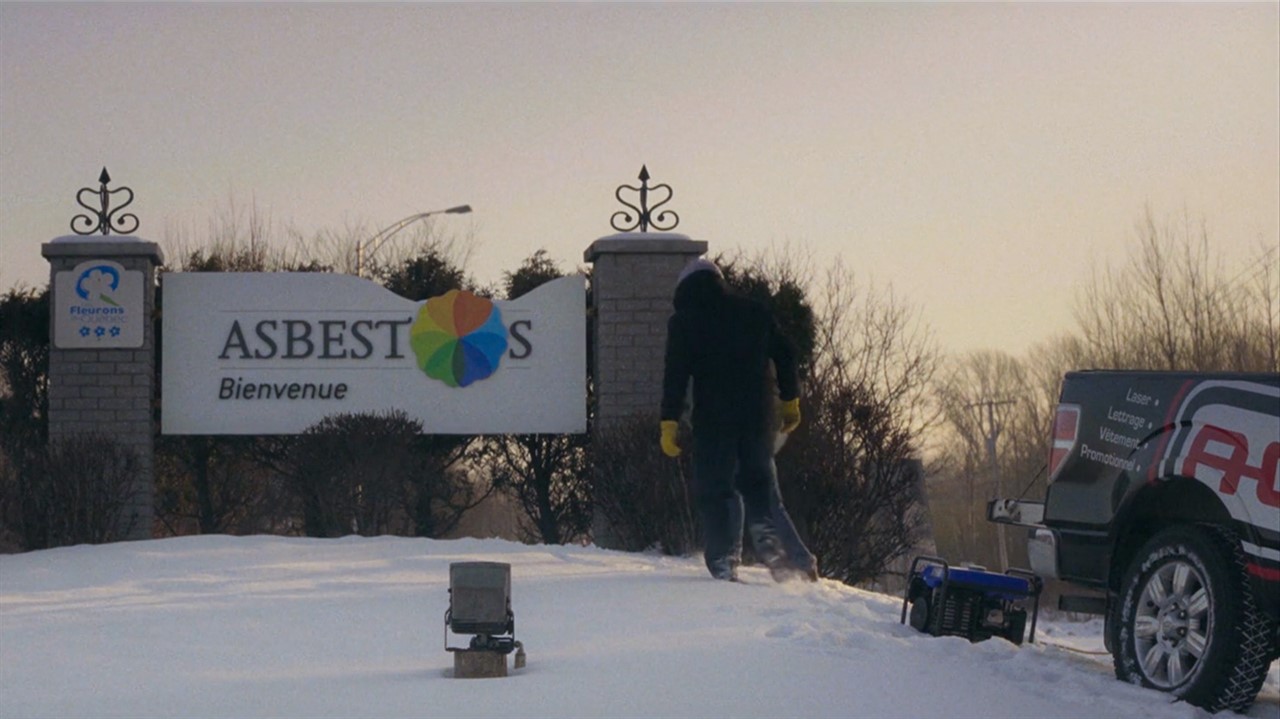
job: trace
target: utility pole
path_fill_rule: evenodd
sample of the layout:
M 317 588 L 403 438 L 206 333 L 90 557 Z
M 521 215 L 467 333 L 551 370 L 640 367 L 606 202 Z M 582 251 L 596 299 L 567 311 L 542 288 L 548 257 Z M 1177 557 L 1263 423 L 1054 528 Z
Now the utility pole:
M 998 497 L 1003 495 L 997 457 L 997 440 L 1002 428 L 996 420 L 995 407 L 999 406 L 1015 404 L 1017 400 L 1011 399 L 983 399 L 966 406 L 971 408 L 976 407 L 985 407 L 986 413 L 984 427 L 986 438 L 986 446 L 991 477 Z M 1005 529 L 1004 524 L 997 524 L 998 540 L 998 554 L 1001 572 L 1008 570 L 1008 562 Z

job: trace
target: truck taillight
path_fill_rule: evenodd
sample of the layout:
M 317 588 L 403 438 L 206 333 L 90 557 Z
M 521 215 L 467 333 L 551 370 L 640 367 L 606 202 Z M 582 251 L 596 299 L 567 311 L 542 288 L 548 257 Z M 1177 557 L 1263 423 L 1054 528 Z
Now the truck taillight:
M 1079 405 L 1059 404 L 1056 410 L 1051 438 L 1049 462 L 1048 482 L 1054 481 L 1074 447 L 1078 436 L 1080 409 Z

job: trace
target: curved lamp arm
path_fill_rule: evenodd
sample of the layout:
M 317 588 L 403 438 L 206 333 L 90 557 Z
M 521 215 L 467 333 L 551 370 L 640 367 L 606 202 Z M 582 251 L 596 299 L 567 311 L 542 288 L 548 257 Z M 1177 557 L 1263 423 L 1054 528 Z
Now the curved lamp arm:
M 358 277 L 363 277 L 364 261 L 366 253 L 371 255 L 386 241 L 409 225 L 434 215 L 445 214 L 466 214 L 472 211 L 471 206 L 466 204 L 439 210 L 418 213 L 402 219 L 383 229 L 367 239 L 357 242 L 356 249 L 357 253 L 356 272 Z

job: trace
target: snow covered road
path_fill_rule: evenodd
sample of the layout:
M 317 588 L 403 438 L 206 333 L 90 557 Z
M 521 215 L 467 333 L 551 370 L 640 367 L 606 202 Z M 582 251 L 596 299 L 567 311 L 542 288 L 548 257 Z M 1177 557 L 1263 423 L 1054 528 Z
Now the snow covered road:
M 898 623 L 901 600 L 833 583 L 773 585 L 763 569 L 746 568 L 744 586 L 706 578 L 700 560 L 611 552 L 594 548 L 529 546 L 497 540 L 341 539 L 212 536 L 69 548 L 0 557 L 0 717 L 824 717 L 1206 717 L 1206 712 L 1113 679 L 1109 657 L 1072 652 L 1101 650 L 1101 622 L 1042 621 L 1035 645 L 929 637 Z M 528 651 L 528 666 L 505 679 L 451 679 L 452 657 L 443 647 L 449 564 L 460 560 L 510 562 L 517 637 Z M 1262 695 L 1249 717 L 1280 717 L 1280 676 L 1274 663 Z

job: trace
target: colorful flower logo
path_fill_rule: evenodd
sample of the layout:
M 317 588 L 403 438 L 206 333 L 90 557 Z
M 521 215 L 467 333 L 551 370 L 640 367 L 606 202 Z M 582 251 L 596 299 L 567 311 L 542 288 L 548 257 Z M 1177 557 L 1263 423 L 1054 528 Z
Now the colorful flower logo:
M 410 343 L 420 369 L 430 377 L 441 381 L 451 387 L 464 387 L 493 375 L 508 346 L 507 332 L 498 309 L 492 302 L 467 291 L 450 290 L 446 295 L 427 299 L 410 329 Z

